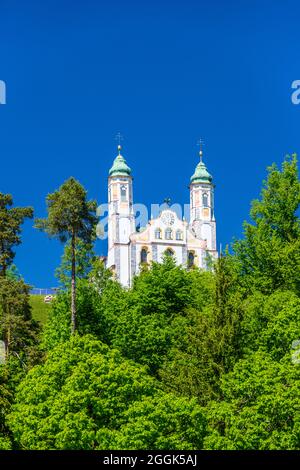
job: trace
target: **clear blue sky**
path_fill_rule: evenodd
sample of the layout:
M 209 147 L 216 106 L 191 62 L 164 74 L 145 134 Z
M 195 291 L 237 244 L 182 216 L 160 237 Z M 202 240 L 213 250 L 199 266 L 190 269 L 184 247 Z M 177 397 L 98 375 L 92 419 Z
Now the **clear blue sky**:
M 266 166 L 274 161 L 280 163 L 286 153 L 299 152 L 300 140 L 300 107 L 291 103 L 291 82 L 300 78 L 300 56 L 299 1 L 162 0 L 142 1 L 101 1 L 91 0 L 29 1 L 0 0 L 0 79 L 7 83 L 7 105 L 0 105 L 1 171 L 0 191 L 12 194 L 17 205 L 33 205 L 37 217 L 45 216 L 45 197 L 72 174 L 87 188 L 90 197 L 106 203 L 107 195 L 107 172 L 116 154 L 115 133 L 119 131 L 125 136 L 123 153 L 133 170 L 135 202 L 160 203 L 168 196 L 175 202 L 184 204 L 189 201 L 188 184 L 198 159 L 196 142 L 200 136 L 205 140 L 204 159 L 216 183 L 216 209 L 218 242 L 224 245 L 241 234 L 242 221 L 248 217 L 250 202 L 259 193 Z M 40 287 L 55 286 L 54 269 L 59 264 L 62 251 L 61 245 L 33 229 L 31 221 L 24 225 L 23 243 L 17 250 L 16 264 L 28 283 Z M 99 242 L 97 246 L 98 254 L 105 253 L 105 243 Z

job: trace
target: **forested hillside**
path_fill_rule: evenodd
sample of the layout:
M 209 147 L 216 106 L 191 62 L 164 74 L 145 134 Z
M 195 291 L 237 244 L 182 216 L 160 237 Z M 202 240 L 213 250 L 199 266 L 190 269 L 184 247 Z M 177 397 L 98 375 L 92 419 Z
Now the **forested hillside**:
M 28 285 L 11 269 L 15 247 L 20 241 L 20 232 L 24 217 L 32 217 L 31 208 L 14 208 L 11 196 L 0 194 L 0 329 L 5 348 L 5 363 L 0 366 L 0 449 L 255 449 L 300 449 L 300 225 L 299 220 L 300 187 L 296 156 L 286 157 L 281 168 L 271 165 L 258 200 L 252 201 L 249 222 L 245 223 L 243 237 L 231 244 L 209 271 L 187 270 L 175 264 L 172 256 L 166 256 L 162 264 L 144 265 L 130 289 L 123 289 L 93 252 L 95 203 L 86 200 L 86 191 L 72 178 L 47 199 L 47 219 L 36 221 L 35 225 L 65 243 L 65 253 L 57 273 L 62 289 L 53 303 L 45 327 L 32 318 Z

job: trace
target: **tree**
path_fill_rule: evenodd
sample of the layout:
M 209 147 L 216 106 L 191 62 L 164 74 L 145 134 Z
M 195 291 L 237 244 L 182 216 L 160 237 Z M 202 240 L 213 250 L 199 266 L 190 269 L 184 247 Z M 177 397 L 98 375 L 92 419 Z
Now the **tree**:
M 90 271 L 84 274 L 83 278 L 77 278 L 77 287 L 76 291 L 77 307 L 77 332 L 82 335 L 90 333 L 105 343 L 110 344 L 112 330 L 123 307 L 122 297 L 127 295 L 125 291 L 118 282 L 112 280 L 112 274 L 110 270 L 105 268 L 103 261 L 96 257 L 92 262 Z M 59 290 L 57 295 L 51 306 L 52 306 L 48 320 L 43 331 L 42 346 L 47 352 L 60 343 L 66 341 L 70 338 L 69 318 L 70 306 L 70 299 L 69 292 L 65 290 Z
M 280 361 L 274 361 L 267 352 L 259 350 L 236 363 L 233 371 L 222 378 L 222 387 L 223 401 L 211 402 L 207 408 L 206 415 L 208 422 L 208 434 L 204 442 L 204 449 L 231 450 L 300 450 L 300 417 L 299 413 L 300 403 L 299 385 L 300 381 L 300 369 L 299 364 L 292 364 L 290 352 Z
M 93 243 L 86 244 L 83 240 L 77 238 L 76 243 L 75 251 L 76 263 L 76 273 L 75 271 L 76 280 L 87 278 L 89 273 L 92 269 L 93 261 L 97 258 L 93 250 Z M 55 274 L 59 281 L 61 286 L 65 289 L 69 289 L 70 288 L 72 272 L 72 250 L 71 239 L 66 244 L 64 248 L 64 252 L 62 257 L 60 266 L 56 270 Z
M 7 270 L 6 272 L 6 276 L 12 279 L 18 280 L 22 280 L 23 278 L 19 272 L 17 266 L 15 264 L 11 264 Z
M 186 270 L 182 266 L 177 266 L 173 257 L 169 255 L 165 255 L 162 263 L 153 262 L 150 269 L 142 270 L 141 274 L 134 279 L 131 295 L 131 302 L 136 304 L 141 312 L 145 315 L 153 313 L 165 313 L 171 315 L 177 312 L 182 312 L 185 306 L 189 304 L 190 300 L 190 293 L 191 281 L 187 274 Z
M 157 375 L 158 370 L 162 365 L 171 347 L 179 340 L 183 330 L 182 325 L 185 321 L 187 309 L 196 304 L 200 306 L 210 301 L 213 294 L 211 289 L 212 279 L 212 273 L 204 273 L 198 270 L 188 271 L 182 267 L 177 265 L 171 256 L 166 256 L 162 263 L 154 263 L 148 268 L 142 271 L 135 279 L 131 290 L 120 293 L 115 288 L 115 296 L 112 288 L 110 297 L 105 297 L 105 290 L 103 297 L 103 317 L 107 319 L 106 324 L 110 324 L 110 331 L 108 335 L 111 345 L 119 349 L 127 357 L 147 366 L 152 374 Z
M 25 281 L 6 276 L 8 277 L 0 277 L 0 333 L 5 345 L 6 363 L 13 355 L 25 369 L 29 364 L 35 361 L 36 352 L 35 347 L 38 341 L 39 325 L 31 318 L 31 308 L 29 302 L 29 286 L 23 282 Z
M 11 450 L 11 436 L 6 424 L 6 416 L 10 409 L 10 404 L 12 397 L 6 383 L 7 381 L 7 370 L 4 365 L 0 365 L 0 450 Z
M 136 450 L 162 449 L 163 450 L 190 450 L 201 449 L 203 444 L 203 438 L 206 433 L 206 422 L 203 411 L 194 398 L 188 400 L 182 397 L 175 397 L 172 393 L 167 394 L 159 393 L 154 396 L 145 398 L 140 401 L 135 401 L 124 414 L 124 422 L 119 429 L 110 431 L 106 433 L 107 444 L 109 449 Z
M 70 241 L 71 251 L 71 330 L 73 334 L 76 329 L 76 245 L 80 239 L 84 244 L 90 244 L 95 236 L 95 230 L 97 221 L 96 214 L 96 202 L 91 200 L 87 201 L 87 192 L 80 183 L 71 177 L 69 180 L 65 181 L 59 189 L 53 193 L 48 195 L 46 200 L 47 204 L 48 217 L 45 219 L 36 219 L 35 224 L 36 228 L 45 231 L 49 236 L 58 238 L 63 243 Z
M 197 273 L 198 289 L 202 296 L 198 295 L 196 288 L 190 290 L 194 297 L 190 302 L 190 307 L 186 308 L 184 316 L 179 316 L 172 322 L 173 340 L 172 346 L 165 358 L 159 373 L 166 389 L 179 394 L 191 397 L 195 396 L 204 407 L 210 400 L 220 397 L 220 377 L 227 371 L 231 369 L 241 354 L 239 343 L 242 314 L 242 306 L 243 292 L 239 287 L 237 275 L 231 256 L 222 256 L 214 266 L 214 273 Z
M 33 209 L 30 207 L 13 207 L 13 200 L 11 195 L 0 193 L 0 275 L 5 276 L 7 269 L 12 263 L 15 256 L 14 247 L 21 243 L 21 226 L 26 218 L 33 218 Z
M 265 293 L 270 293 L 278 288 L 291 289 L 300 292 L 300 222 L 297 212 L 300 202 L 300 183 L 298 175 L 296 154 L 291 157 L 287 156 L 280 171 L 275 164 L 268 168 L 268 177 L 262 190 L 260 200 L 253 201 L 250 213 L 253 223 L 245 222 L 244 227 L 244 239 L 236 242 L 233 247 L 236 255 L 236 260 L 239 264 L 241 279 L 248 289 L 258 289 Z
M 119 351 L 111 349 L 91 336 L 72 335 L 69 341 L 59 345 L 50 352 L 45 363 L 32 369 L 18 388 L 12 411 L 8 417 L 8 423 L 16 441 L 21 449 L 43 450 L 58 449 L 111 449 L 120 445 L 127 449 L 149 448 L 153 446 L 158 449 L 170 448 L 179 449 L 183 446 L 192 449 L 201 448 L 205 429 L 205 422 L 202 411 L 195 401 L 179 400 L 171 394 L 167 395 L 161 391 L 159 383 L 147 374 L 146 368 L 123 358 Z M 135 436 L 134 430 L 134 420 L 138 422 L 138 431 Z

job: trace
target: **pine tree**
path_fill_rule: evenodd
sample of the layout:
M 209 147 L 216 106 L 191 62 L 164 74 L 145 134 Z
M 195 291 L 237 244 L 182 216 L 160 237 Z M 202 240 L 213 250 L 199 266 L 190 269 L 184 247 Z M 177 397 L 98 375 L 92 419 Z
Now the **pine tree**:
M 14 247 L 21 243 L 21 226 L 26 218 L 33 218 L 33 209 L 30 207 L 13 207 L 13 199 L 11 195 L 0 193 L 0 275 L 5 276 L 8 268 L 12 263 L 15 256 Z
M 36 228 L 45 231 L 49 236 L 58 238 L 63 243 L 70 241 L 71 251 L 71 330 L 73 334 L 76 329 L 76 245 L 80 239 L 84 244 L 90 244 L 95 234 L 97 220 L 96 215 L 96 202 L 91 200 L 87 201 L 87 192 L 80 183 L 72 177 L 65 181 L 57 191 L 48 195 L 46 201 L 47 205 L 48 217 L 44 219 L 36 219 L 35 224 Z
M 29 286 L 22 280 L 0 276 L 0 332 L 5 345 L 6 363 L 12 356 L 16 358 L 23 368 L 27 368 L 28 363 L 35 362 L 35 358 L 36 352 L 34 348 L 38 340 L 37 338 L 39 330 L 38 324 L 32 319 L 29 301 Z

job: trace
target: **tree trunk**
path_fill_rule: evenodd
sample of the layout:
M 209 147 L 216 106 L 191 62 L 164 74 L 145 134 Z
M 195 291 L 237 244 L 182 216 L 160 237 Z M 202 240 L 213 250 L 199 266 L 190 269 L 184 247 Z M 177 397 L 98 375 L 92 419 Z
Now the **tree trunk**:
M 76 261 L 75 240 L 75 236 L 74 231 L 72 235 L 71 246 L 72 265 L 71 284 L 71 333 L 74 334 L 76 330 Z
M 9 351 L 11 339 L 11 319 L 9 314 L 7 302 L 5 292 L 3 293 L 2 302 L 2 311 L 4 323 L 4 335 L 5 355 L 5 362 L 8 362 L 9 356 Z
M 8 318 L 8 323 L 7 328 L 6 337 L 4 341 L 5 347 L 5 362 L 8 363 L 10 350 L 11 336 L 11 325 L 10 318 Z

